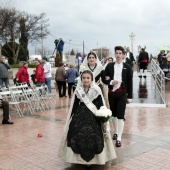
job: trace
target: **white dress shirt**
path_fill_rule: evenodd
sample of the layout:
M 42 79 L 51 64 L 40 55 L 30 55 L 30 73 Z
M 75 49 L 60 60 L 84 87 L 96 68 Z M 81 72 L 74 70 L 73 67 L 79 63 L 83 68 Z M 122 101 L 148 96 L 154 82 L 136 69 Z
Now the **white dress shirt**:
M 112 89 L 113 92 L 120 88 L 120 86 L 122 82 L 122 74 L 123 66 L 123 62 L 119 63 L 121 64 L 115 63 L 114 68 L 114 80 L 118 80 L 118 84 L 117 84 L 113 86 L 113 91 Z M 127 100 L 130 104 L 132 101 L 132 99 L 127 99 Z M 111 83 L 113 83 L 113 79 L 110 83 L 110 85 L 114 85 Z
M 118 89 L 119 89 L 122 82 L 122 76 L 123 62 L 119 63 L 121 64 L 115 63 L 114 68 L 114 78 L 112 79 L 119 81 L 118 82 L 118 84 L 115 84 L 113 87 L 113 91 L 112 89 L 113 92 Z M 110 85 L 114 85 L 112 84 L 113 82 L 113 80 L 110 82 Z
M 51 64 L 48 62 L 46 62 L 43 67 L 44 67 L 45 78 L 47 78 L 52 77 L 51 70 Z
M 127 52 L 126 55 L 126 57 L 130 59 L 130 52 Z
M 119 63 L 121 64 L 115 63 L 114 68 L 114 80 L 118 80 L 118 81 L 122 82 L 122 72 L 123 66 L 123 62 Z

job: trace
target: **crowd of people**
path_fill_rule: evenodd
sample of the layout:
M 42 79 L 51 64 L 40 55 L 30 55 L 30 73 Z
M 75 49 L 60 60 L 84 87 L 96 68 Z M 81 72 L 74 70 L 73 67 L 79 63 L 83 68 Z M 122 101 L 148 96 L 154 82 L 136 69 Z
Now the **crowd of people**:
M 83 164 L 89 167 L 93 164 L 104 164 L 108 161 L 115 159 L 116 155 L 113 143 L 115 140 L 115 147 L 122 147 L 122 135 L 124 127 L 126 105 L 132 102 L 133 78 L 133 70 L 132 70 L 135 60 L 133 55 L 127 47 L 126 51 L 122 46 L 117 46 L 114 48 L 115 56 L 115 62 L 112 57 L 106 58 L 105 65 L 102 65 L 96 53 L 91 50 L 84 59 L 79 71 L 71 64 L 68 70 L 65 70 L 64 63 L 60 62 L 55 74 L 55 79 L 58 89 L 59 98 L 67 97 L 66 91 L 68 82 L 68 95 L 71 100 L 70 108 L 67 116 L 65 128 L 58 153 L 59 157 L 65 158 L 65 161 L 71 163 Z M 43 58 L 43 67 L 39 60 L 35 60 L 36 68 L 31 76 L 32 81 L 36 86 L 40 86 L 44 83 L 46 84 L 50 93 L 51 93 L 51 81 L 52 77 L 50 64 L 47 60 L 47 58 Z M 16 75 L 16 83 L 26 83 L 30 86 L 28 71 L 28 62 L 23 62 Z M 147 53 L 143 47 L 139 53 L 138 60 L 140 73 L 144 72 L 147 68 L 149 57 Z M 109 110 L 112 116 L 113 130 L 114 132 L 111 137 L 110 123 L 107 121 L 103 122 L 98 118 L 97 113 L 107 113 Z M 0 97 L 0 107 L 4 109 L 4 114 L 2 124 L 12 124 L 14 123 L 9 121 L 8 105 Z M 165 65 L 170 62 L 168 57 L 163 57 L 162 52 L 158 58 L 161 69 L 167 68 Z M 0 86 L 4 81 L 7 88 L 9 85 L 8 78 L 5 72 L 3 70 L 3 76 L 0 70 Z M 0 64 L 0 69 L 5 69 L 7 72 L 10 67 L 5 61 L 2 56 Z M 170 52 L 166 56 L 170 56 Z M 140 79 L 141 75 L 139 75 Z
M 121 140 L 124 127 L 125 114 L 126 104 L 132 102 L 132 91 L 133 87 L 132 78 L 132 66 L 134 62 L 134 59 L 130 53 L 130 51 L 125 51 L 130 54 L 124 57 L 125 53 L 124 47 L 119 46 L 115 46 L 115 60 L 113 63 L 113 58 L 108 57 L 103 67 L 95 52 L 91 51 L 89 53 L 84 59 L 80 69 L 77 86 L 72 97 L 69 111 L 63 136 L 59 150 L 59 156 L 64 157 L 66 162 L 72 163 L 83 164 L 88 167 L 94 164 L 104 164 L 108 161 L 116 158 L 116 154 L 114 148 L 112 140 L 115 140 L 115 146 L 119 147 L 123 146 Z M 110 129 L 110 124 L 107 122 L 103 123 L 102 121 L 95 116 L 98 111 L 106 113 L 107 112 L 103 107 L 109 108 L 114 119 L 113 118 L 114 133 L 111 138 Z M 103 126 L 105 125 L 106 133 L 104 136 L 103 133 L 104 133 Z M 62 71 L 61 75 L 66 78 Z M 125 63 L 129 61 L 129 64 Z M 104 88 L 105 85 L 108 88 Z
M 113 62 L 113 58 L 109 57 L 103 67 L 96 54 L 96 53 L 92 51 L 85 57 L 78 73 L 72 64 L 66 72 L 64 63 L 60 62 L 55 74 L 55 80 L 58 87 L 59 97 L 66 97 L 66 81 L 68 84 L 68 95 L 71 100 L 70 110 L 67 118 L 65 131 L 63 137 L 59 151 L 59 156 L 64 156 L 67 162 L 74 163 L 79 163 L 88 165 L 95 164 L 104 164 L 108 161 L 116 158 L 116 155 L 113 144 L 112 139 L 116 141 L 115 144 L 116 147 L 121 147 L 121 141 L 124 125 L 126 104 L 132 102 L 132 68 L 134 61 L 133 55 L 127 48 L 126 54 L 123 47 L 119 46 L 115 46 L 115 62 Z M 46 82 L 49 92 L 51 92 L 51 66 L 47 59 L 43 57 L 43 67 L 39 60 L 35 60 L 36 68 L 31 76 L 32 81 L 36 86 L 40 86 Z M 102 106 L 110 109 L 113 117 L 114 133 L 111 139 L 109 122 L 103 123 L 95 117 L 95 112 L 99 110 L 102 112 Z M 16 83 L 26 83 L 30 86 L 28 71 L 28 62 L 23 62 L 16 75 Z M 104 132 L 103 125 L 106 129 L 106 136 L 103 135 Z M 107 87 L 105 92 L 104 84 Z M 89 148 L 89 143 L 91 144 Z

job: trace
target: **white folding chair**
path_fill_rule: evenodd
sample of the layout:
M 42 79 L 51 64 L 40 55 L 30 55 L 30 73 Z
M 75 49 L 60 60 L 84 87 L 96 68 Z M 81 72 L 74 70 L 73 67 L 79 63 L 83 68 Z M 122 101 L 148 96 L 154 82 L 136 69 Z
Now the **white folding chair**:
M 10 91 L 15 100 L 15 101 L 19 101 L 22 105 L 22 113 L 23 113 L 28 110 L 31 114 L 32 115 L 34 115 L 34 111 L 31 105 L 32 104 L 28 97 L 24 92 L 23 87 L 24 86 L 20 85 L 18 86 L 14 86 L 9 88 Z
M 11 92 L 12 91 L 5 90 L 7 91 L 3 90 L 5 91 L 0 92 L 1 97 L 2 96 L 4 100 L 9 102 L 10 110 L 9 109 L 10 113 L 11 116 L 11 111 L 17 111 L 17 112 L 21 118 L 22 116 L 23 118 L 23 113 L 20 107 L 20 102 L 15 100 L 15 98 Z M 15 110 L 14 108 L 15 106 Z
M 34 111 L 40 110 L 41 111 L 45 111 L 45 108 L 42 103 L 40 98 L 39 98 L 37 94 L 33 89 L 29 88 L 28 89 L 24 88 L 23 91 L 27 97 L 30 102 L 32 103 L 32 107 Z
M 48 98 L 44 93 L 44 87 L 42 86 L 38 87 L 34 87 L 36 88 L 34 90 L 37 95 L 41 101 L 45 108 L 45 109 L 49 110 L 50 108 L 49 99 Z
M 31 108 L 29 109 L 32 115 L 33 115 L 36 110 L 40 110 L 40 111 L 45 110 L 43 106 L 40 101 L 41 101 L 36 95 L 34 92 L 34 91 L 30 86 L 29 87 L 27 83 L 21 83 L 17 85 L 17 87 L 22 89 L 22 90 L 25 95 L 26 101 L 25 100 L 21 102 L 26 103 L 30 105 L 28 106 L 29 108 L 31 104 Z M 37 105 L 38 102 L 38 106 Z M 36 108 L 38 107 L 38 109 Z
M 56 93 L 50 93 L 46 84 L 43 84 L 43 94 L 42 95 L 47 98 L 49 105 L 50 108 L 54 108 L 55 106 L 55 104 L 54 99 L 55 101 L 54 97 L 56 97 Z

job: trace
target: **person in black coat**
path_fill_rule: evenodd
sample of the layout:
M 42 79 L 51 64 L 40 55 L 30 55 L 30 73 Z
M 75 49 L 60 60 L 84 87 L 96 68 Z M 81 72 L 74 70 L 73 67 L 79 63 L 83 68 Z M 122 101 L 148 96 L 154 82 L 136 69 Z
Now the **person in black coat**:
M 126 56 L 126 52 L 123 52 L 123 54 L 122 58 L 123 62 L 127 64 L 132 68 L 132 64 L 131 60 L 127 57 Z
M 158 60 L 160 68 L 162 67 L 163 60 L 166 55 L 164 50 L 161 50 L 159 54 L 158 55 Z
M 126 58 L 130 59 L 129 60 L 129 63 L 127 64 L 130 64 L 133 68 L 133 65 L 135 61 L 132 51 L 131 53 L 129 47 L 127 47 L 126 50 Z
M 149 56 L 147 52 L 146 52 L 144 48 L 142 48 L 140 54 L 139 53 L 139 57 L 138 61 L 140 65 L 140 69 L 141 70 L 143 70 L 143 74 L 145 69 L 146 70 L 147 70 L 147 66 L 149 61 Z M 146 78 L 146 75 L 144 75 L 144 78 Z M 141 75 L 138 76 L 141 77 L 143 76 Z M 140 72 L 140 74 L 141 74 L 141 71 Z
M 0 108 L 4 109 L 3 110 L 3 117 L 2 124 L 13 124 L 13 122 L 9 121 L 9 103 L 7 101 L 3 101 L 1 94 L 0 97 Z
M 133 72 L 132 63 L 130 59 L 126 57 L 126 52 L 123 52 L 123 54 L 122 58 L 123 62 L 129 65 L 132 71 L 132 78 L 133 76 Z
M 123 132 L 124 124 L 124 118 L 126 106 L 126 104 L 131 102 L 132 100 L 132 70 L 130 66 L 128 64 L 124 63 L 122 58 L 124 52 L 124 48 L 120 46 L 116 46 L 115 48 L 115 52 L 116 62 L 110 63 L 107 65 L 104 71 L 102 79 L 104 83 L 108 85 L 109 91 L 108 96 L 110 107 L 112 114 L 115 118 L 113 119 L 114 129 L 115 127 L 115 132 L 112 139 L 116 140 L 116 147 L 120 147 L 121 145 L 121 137 Z
M 60 55 L 60 57 L 63 57 L 63 54 L 64 42 L 62 39 L 62 38 L 58 39 L 57 39 L 54 41 L 57 51 Z

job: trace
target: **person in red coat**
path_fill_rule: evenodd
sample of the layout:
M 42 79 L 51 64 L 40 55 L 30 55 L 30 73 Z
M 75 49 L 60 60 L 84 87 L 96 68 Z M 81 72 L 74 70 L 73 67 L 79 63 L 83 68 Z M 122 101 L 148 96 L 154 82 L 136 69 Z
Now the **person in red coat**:
M 27 70 L 28 68 L 28 64 L 25 60 L 22 64 L 22 67 L 20 67 L 16 75 L 16 79 L 18 83 L 27 83 L 30 87 L 29 80 L 29 75 Z
M 41 65 L 39 60 L 36 60 L 35 65 L 36 63 L 36 70 L 35 77 L 35 81 L 37 85 L 37 86 L 41 86 L 41 84 L 45 83 L 45 78 L 44 69 Z

